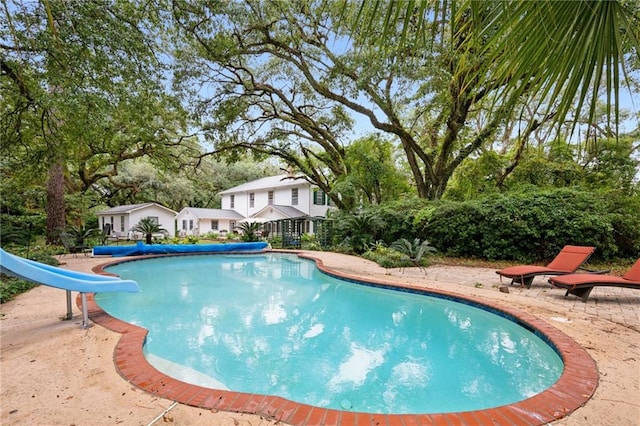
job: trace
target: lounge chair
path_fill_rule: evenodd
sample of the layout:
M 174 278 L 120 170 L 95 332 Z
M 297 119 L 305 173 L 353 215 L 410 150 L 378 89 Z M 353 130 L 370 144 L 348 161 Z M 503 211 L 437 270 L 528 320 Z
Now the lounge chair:
M 597 286 L 608 286 L 629 288 L 640 289 L 640 257 L 631 268 L 630 270 L 620 277 L 609 275 L 583 274 L 573 274 L 550 278 L 549 282 L 556 287 L 562 288 L 566 289 L 565 297 L 571 294 L 575 295 L 581 298 L 583 302 L 586 302 L 593 288 Z
M 554 259 L 547 266 L 525 265 L 521 265 L 509 267 L 496 271 L 502 281 L 503 276 L 512 279 L 511 284 L 518 284 L 530 288 L 534 278 L 540 275 L 565 275 L 574 273 L 585 263 L 595 250 L 595 247 L 578 246 L 566 245 Z

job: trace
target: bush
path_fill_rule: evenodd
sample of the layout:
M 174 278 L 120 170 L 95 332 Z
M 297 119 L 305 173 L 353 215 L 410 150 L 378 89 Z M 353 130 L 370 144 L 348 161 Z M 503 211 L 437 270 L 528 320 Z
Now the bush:
M 25 292 L 39 285 L 38 284 L 13 277 L 0 274 L 0 304 L 5 303 L 13 299 L 17 295 Z M 52 257 L 48 249 L 40 249 L 34 248 L 33 253 L 28 257 L 31 259 L 43 263 L 56 266 L 60 263 L 56 259 Z M 15 253 L 19 255 L 24 256 L 21 250 L 14 250 Z
M 384 241 L 388 244 L 403 238 L 409 238 L 415 235 L 416 231 L 414 223 L 415 217 L 425 206 L 429 205 L 427 200 L 411 199 L 406 200 L 396 201 L 391 203 L 378 206 L 371 206 L 370 209 L 375 211 L 375 214 L 384 225 L 381 229 L 378 238 Z
M 411 259 L 407 255 L 390 248 L 378 244 L 361 254 L 364 258 L 375 262 L 382 267 L 387 268 L 397 268 L 415 266 Z
M 46 217 L 43 215 L 27 215 L 19 216 L 15 215 L 1 214 L 0 217 L 0 239 L 3 245 L 13 244 L 24 245 L 30 244 L 37 236 L 45 233 L 45 223 Z
M 463 202 L 441 202 L 426 213 L 417 216 L 416 223 L 418 237 L 428 238 L 432 245 L 445 254 L 453 256 L 486 258 L 493 260 L 514 260 L 522 262 L 546 261 L 554 257 L 565 244 L 594 246 L 598 248 L 595 257 L 603 259 L 637 256 L 638 251 L 633 251 L 640 243 L 637 229 L 640 222 L 639 209 L 626 210 L 626 214 L 611 211 L 611 201 L 596 194 L 564 189 L 540 192 L 501 195 L 485 199 Z
M 379 239 L 378 236 L 384 225 L 376 213 L 367 210 L 354 215 L 349 213 L 337 215 L 335 225 L 335 239 L 339 241 L 338 248 L 343 252 L 363 253 L 370 244 Z
M 381 205 L 369 205 L 357 214 L 340 212 L 332 217 L 334 221 L 334 238 L 341 247 L 337 248 L 343 252 L 363 253 L 367 247 L 377 241 L 382 241 L 387 245 L 402 238 L 409 238 L 413 239 L 416 232 L 414 221 L 415 216 L 420 213 L 421 208 L 429 205 L 429 201 L 416 199 L 408 199 Z M 344 247 L 347 241 L 351 245 L 348 249 Z
M 185 244 L 196 244 L 198 243 L 200 239 L 198 236 L 192 235 L 187 235 L 184 240 Z
M 640 197 L 629 197 L 623 196 L 609 192 L 604 199 L 608 203 L 609 219 L 613 228 L 613 237 L 617 250 L 617 257 L 626 258 L 637 258 L 640 253 Z
M 17 278 L 4 275 L 0 273 L 0 304 L 8 302 L 14 298 L 19 294 L 26 292 L 35 287 L 39 285 L 32 282 L 21 280 Z
M 482 249 L 482 242 L 484 231 L 486 214 L 482 210 L 482 206 L 473 202 L 444 202 L 438 204 L 435 209 L 429 209 L 428 214 L 417 216 L 416 222 L 417 236 L 428 241 L 440 251 L 452 256 L 465 257 L 477 257 Z

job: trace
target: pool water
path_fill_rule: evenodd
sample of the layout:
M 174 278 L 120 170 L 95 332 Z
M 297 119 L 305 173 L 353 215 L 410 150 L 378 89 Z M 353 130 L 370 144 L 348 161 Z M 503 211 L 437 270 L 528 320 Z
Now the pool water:
M 473 306 L 444 299 L 346 282 L 320 272 L 312 261 L 285 254 L 180 256 L 122 263 L 108 268 L 109 272 L 138 281 L 142 291 L 138 294 L 100 293 L 95 298 L 100 307 L 113 316 L 149 330 L 145 348 L 146 359 L 159 370 L 184 381 L 209 387 L 252 393 L 275 395 L 314 406 L 374 413 L 442 413 L 485 409 L 523 400 L 550 387 L 561 375 L 564 365 L 555 350 L 526 328 L 503 317 Z

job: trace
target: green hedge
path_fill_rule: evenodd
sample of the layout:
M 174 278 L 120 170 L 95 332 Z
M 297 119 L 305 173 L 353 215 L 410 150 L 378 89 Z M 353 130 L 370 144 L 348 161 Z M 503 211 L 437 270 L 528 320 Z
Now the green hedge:
M 551 191 L 500 195 L 490 198 L 464 202 L 441 202 L 427 212 L 416 216 L 416 231 L 419 238 L 427 239 L 440 251 L 451 256 L 474 257 L 496 260 L 512 260 L 531 262 L 552 259 L 565 244 L 590 245 L 598 248 L 594 257 L 602 259 L 619 258 L 637 258 L 640 254 L 640 206 L 638 198 L 619 196 L 612 194 L 605 195 L 561 189 Z
M 362 254 L 373 242 L 382 242 L 388 245 L 402 238 L 426 240 L 441 253 L 450 256 L 525 262 L 549 261 L 567 244 L 597 246 L 593 259 L 606 260 L 614 258 L 637 259 L 640 255 L 640 197 L 624 195 L 613 192 L 601 193 L 562 189 L 539 191 L 532 188 L 527 192 L 497 194 L 486 198 L 461 202 L 444 200 L 429 202 L 422 200 L 408 200 L 380 206 L 368 206 L 356 215 L 342 213 L 334 216 L 336 223 L 336 241 L 350 244 L 350 251 Z

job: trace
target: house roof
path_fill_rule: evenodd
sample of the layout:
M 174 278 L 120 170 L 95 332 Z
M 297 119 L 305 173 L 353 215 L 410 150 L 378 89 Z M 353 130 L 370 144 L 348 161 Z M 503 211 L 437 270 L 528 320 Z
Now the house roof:
M 286 218 L 294 218 L 308 216 L 303 212 L 294 207 L 283 205 L 268 205 L 253 215 L 252 217 L 263 217 L 263 214 L 270 209 L 274 210 Z
M 247 192 L 255 190 L 276 188 L 279 187 L 295 186 L 309 184 L 302 176 L 296 176 L 292 179 L 289 174 L 282 174 L 280 175 L 272 176 L 259 179 L 236 186 L 220 192 L 220 194 L 228 194 L 242 192 Z
M 134 204 L 128 205 L 124 205 L 113 207 L 103 211 L 95 213 L 98 215 L 107 215 L 128 213 L 132 213 L 132 212 L 150 207 L 157 207 L 168 211 L 174 214 L 178 213 L 170 209 L 159 204 L 150 202 L 151 203 Z
M 191 212 L 200 219 L 241 219 L 245 217 L 233 210 L 221 209 L 212 209 L 202 208 L 186 207 L 180 212 L 187 210 Z

